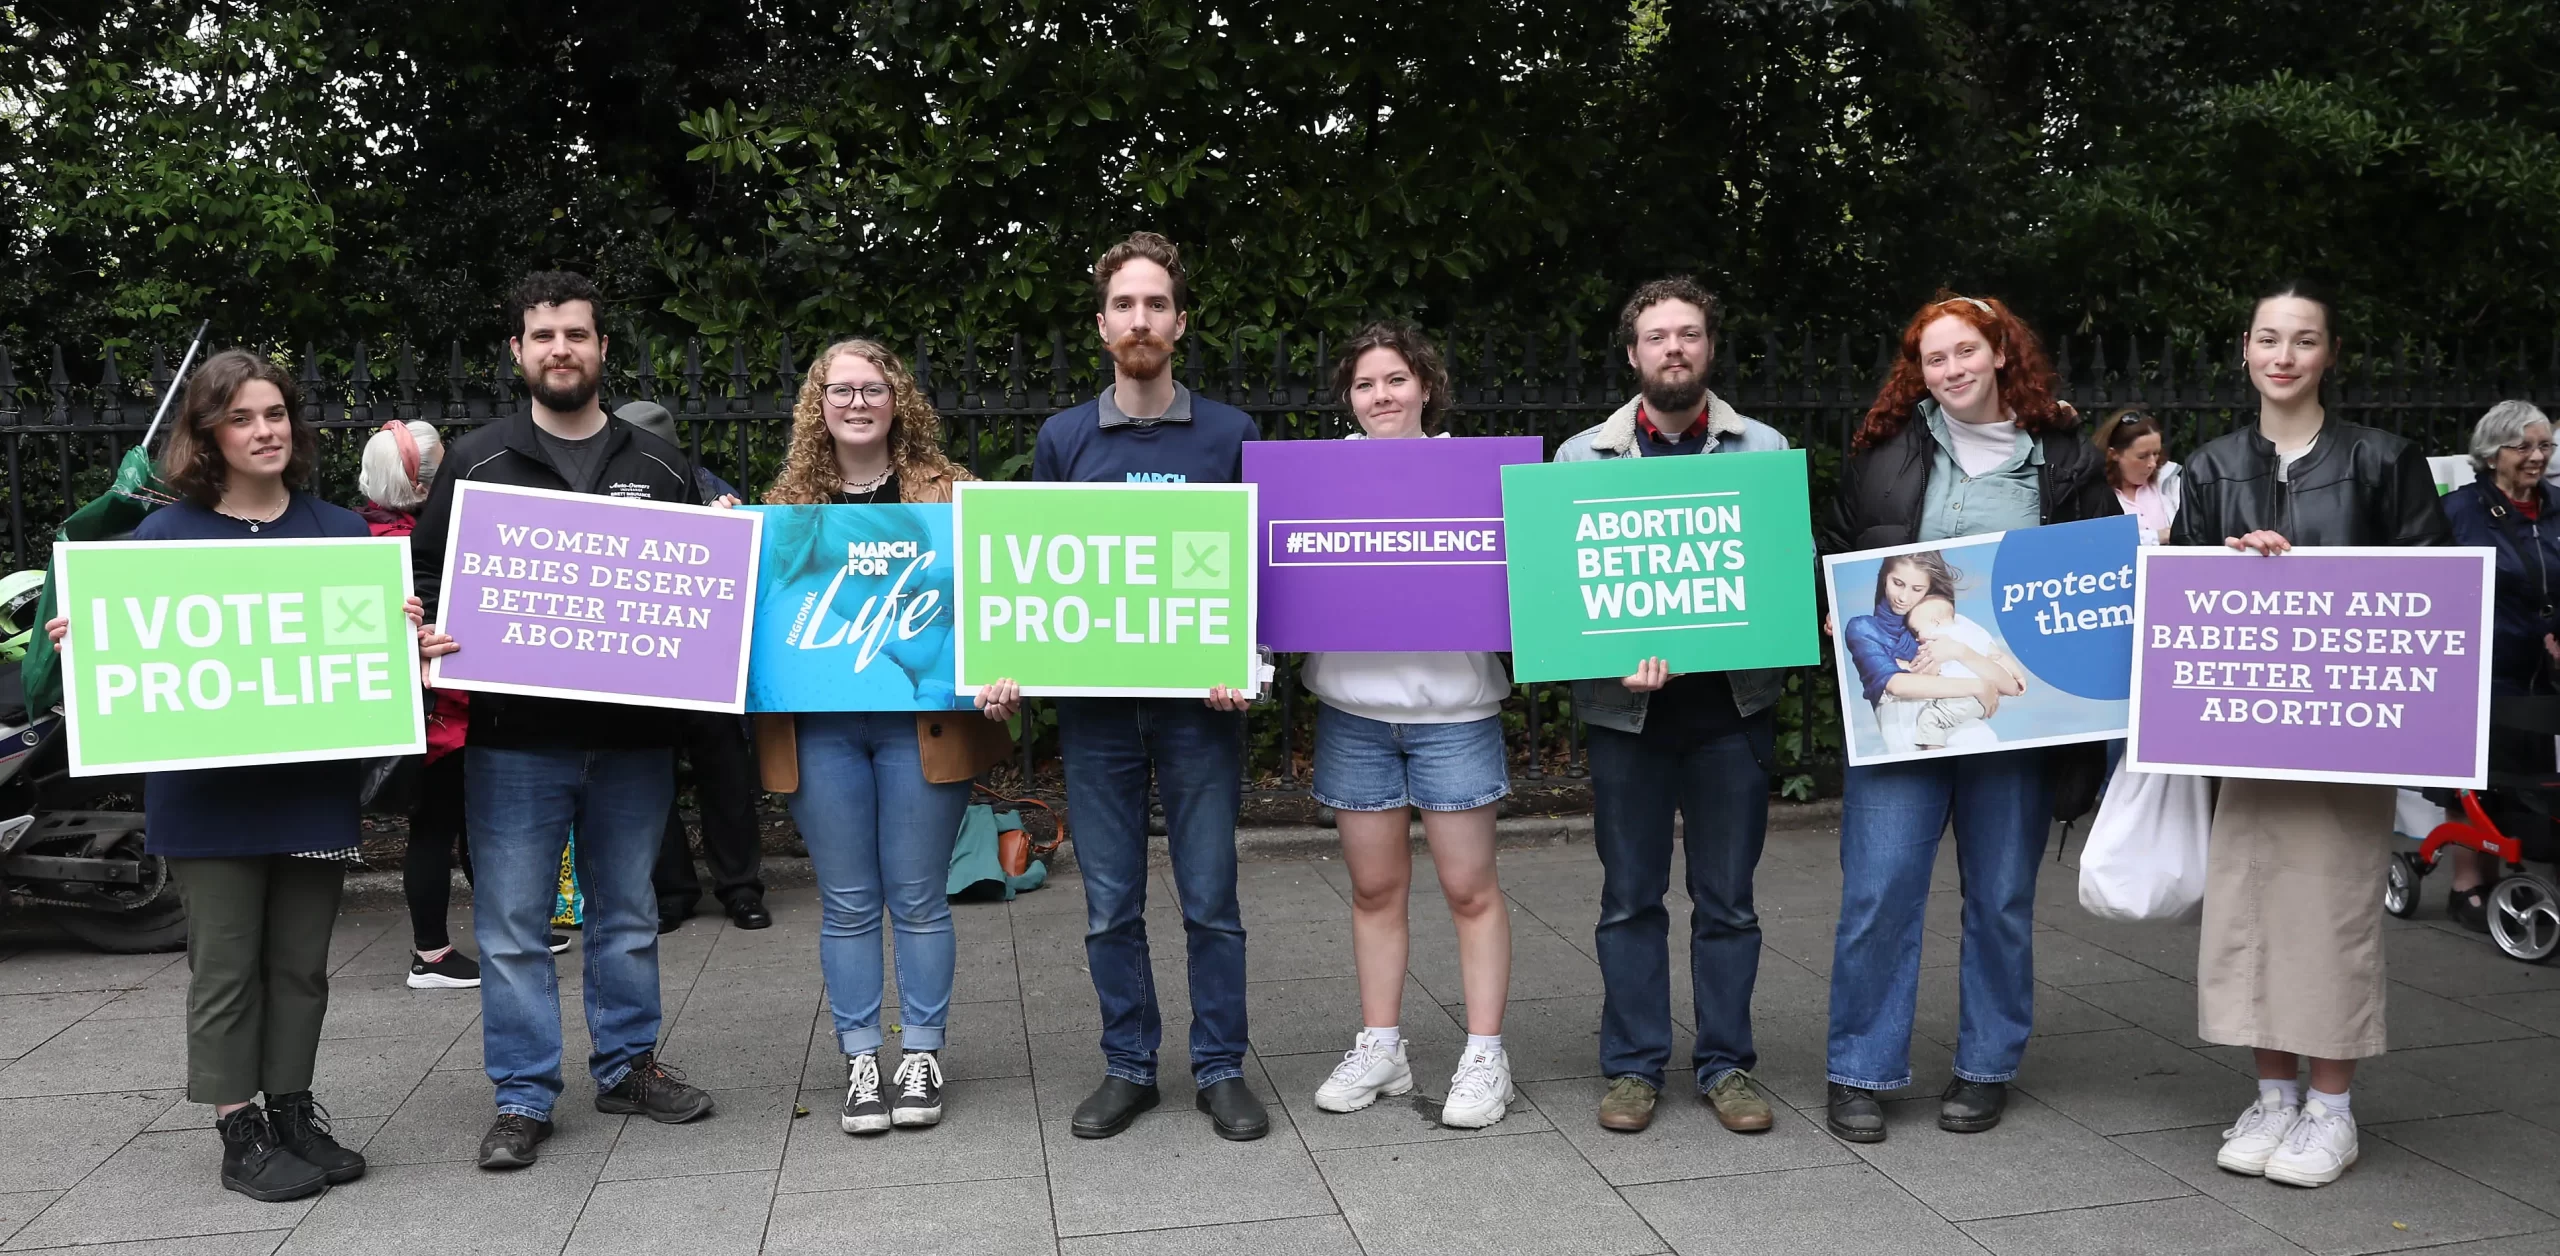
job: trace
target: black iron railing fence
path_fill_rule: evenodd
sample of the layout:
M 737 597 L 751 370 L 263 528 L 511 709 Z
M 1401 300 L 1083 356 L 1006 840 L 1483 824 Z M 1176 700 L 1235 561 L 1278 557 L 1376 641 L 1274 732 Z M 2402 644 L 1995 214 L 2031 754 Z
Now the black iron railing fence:
M 6 546 L 13 568 L 44 563 L 60 518 L 107 485 L 116 462 L 142 435 L 168 379 L 173 349 L 136 351 L 68 354 L 57 344 L 31 359 L 0 345 L 0 454 L 7 479 Z M 429 358 L 402 341 L 276 350 L 299 375 L 306 415 L 323 430 L 319 490 L 352 504 L 358 451 L 369 430 L 394 417 L 463 428 L 515 412 L 525 401 L 502 347 L 469 351 L 458 342 Z M 704 466 L 755 494 L 776 474 L 811 346 L 778 336 L 769 358 L 738 345 L 707 356 L 701 342 L 618 337 L 605 382 L 608 404 L 655 399 L 677 415 L 684 440 Z M 985 479 L 1026 476 L 1039 419 L 1092 393 L 1108 371 L 1088 332 L 990 342 L 917 336 L 910 363 L 942 414 L 952 455 Z M 2461 452 L 2473 420 L 2499 399 L 2560 400 L 2560 336 L 2544 344 L 2450 345 L 2399 338 L 2350 355 L 2329 384 L 2333 412 L 2417 439 L 2433 453 Z M 1714 369 L 1715 390 L 1740 411 L 1771 423 L 1812 453 L 1817 509 L 1889 359 L 1890 341 L 1773 329 L 1727 336 Z M 1464 435 L 1539 435 L 1553 446 L 1606 415 L 1632 393 L 1624 357 L 1611 346 L 1447 335 L 1454 398 L 1450 429 Z M 2250 418 L 2256 406 L 2233 350 L 2200 350 L 2176 332 L 2061 337 L 2053 346 L 2066 397 L 2088 416 L 2139 404 L 2167 423 L 2171 457 Z M 1246 409 L 1269 439 L 1340 437 L 1354 426 L 1333 396 L 1326 336 L 1276 336 L 1255 353 L 1193 345 L 1176 370 L 1193 390 Z M 1790 679 L 1779 713 L 1782 785 L 1792 793 L 1830 792 L 1838 770 L 1837 692 L 1826 669 L 1804 669 Z M 1523 686 L 1506 711 L 1516 778 L 1528 783 L 1581 775 L 1580 732 L 1562 685 Z M 1260 789 L 1302 790 L 1313 711 L 1286 664 L 1272 702 L 1256 709 L 1250 771 Z M 1035 708 L 1023 739 L 1026 769 L 1050 748 L 1049 718 Z

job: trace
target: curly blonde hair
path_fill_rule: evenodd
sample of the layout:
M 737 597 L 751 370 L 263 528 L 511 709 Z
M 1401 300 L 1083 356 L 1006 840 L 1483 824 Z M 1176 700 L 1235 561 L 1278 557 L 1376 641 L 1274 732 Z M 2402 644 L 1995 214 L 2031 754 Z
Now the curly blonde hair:
M 823 504 L 831 502 L 842 484 L 822 410 L 827 375 L 835 359 L 848 354 L 864 359 L 877 368 L 893 392 L 889 458 L 905 492 L 921 479 L 959 476 L 942 448 L 942 431 L 939 417 L 898 355 L 877 340 L 855 338 L 832 343 L 812 361 L 794 406 L 791 441 L 782 470 L 764 500 L 776 504 Z

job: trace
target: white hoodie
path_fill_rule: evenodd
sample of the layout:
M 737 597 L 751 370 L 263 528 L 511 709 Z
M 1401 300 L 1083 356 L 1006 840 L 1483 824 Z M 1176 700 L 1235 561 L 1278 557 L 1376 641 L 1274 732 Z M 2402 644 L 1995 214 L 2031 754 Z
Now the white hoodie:
M 1493 717 L 1511 690 L 1511 682 L 1498 657 L 1492 652 L 1316 652 L 1306 655 L 1301 680 L 1315 697 L 1344 712 L 1387 723 L 1462 723 Z M 1365 439 L 1364 433 L 1355 433 L 1348 439 Z

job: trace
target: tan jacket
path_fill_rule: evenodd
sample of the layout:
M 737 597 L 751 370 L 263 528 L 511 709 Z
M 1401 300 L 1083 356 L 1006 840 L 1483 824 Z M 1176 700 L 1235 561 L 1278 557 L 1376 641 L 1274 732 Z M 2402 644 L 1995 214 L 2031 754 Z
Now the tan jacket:
M 916 724 L 922 770 L 927 782 L 941 784 L 971 781 L 1011 755 L 1014 745 L 1007 725 L 970 711 L 919 712 Z M 762 786 L 770 792 L 796 793 L 799 781 L 795 715 L 788 713 L 758 713 L 754 720 Z M 902 503 L 948 503 L 954 482 L 977 478 L 961 467 L 951 466 L 947 474 L 915 475 L 899 472 Z

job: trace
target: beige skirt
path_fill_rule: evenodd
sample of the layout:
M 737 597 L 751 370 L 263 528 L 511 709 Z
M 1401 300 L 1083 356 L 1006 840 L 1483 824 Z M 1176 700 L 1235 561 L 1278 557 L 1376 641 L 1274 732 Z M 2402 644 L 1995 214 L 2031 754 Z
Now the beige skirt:
M 2381 786 L 2225 778 L 2221 785 L 2210 834 L 2198 973 L 2199 1036 L 2207 1041 L 2342 1060 L 2378 1055 L 2385 1051 L 2385 979 L 2381 898 L 2390 852 L 2394 790 Z

